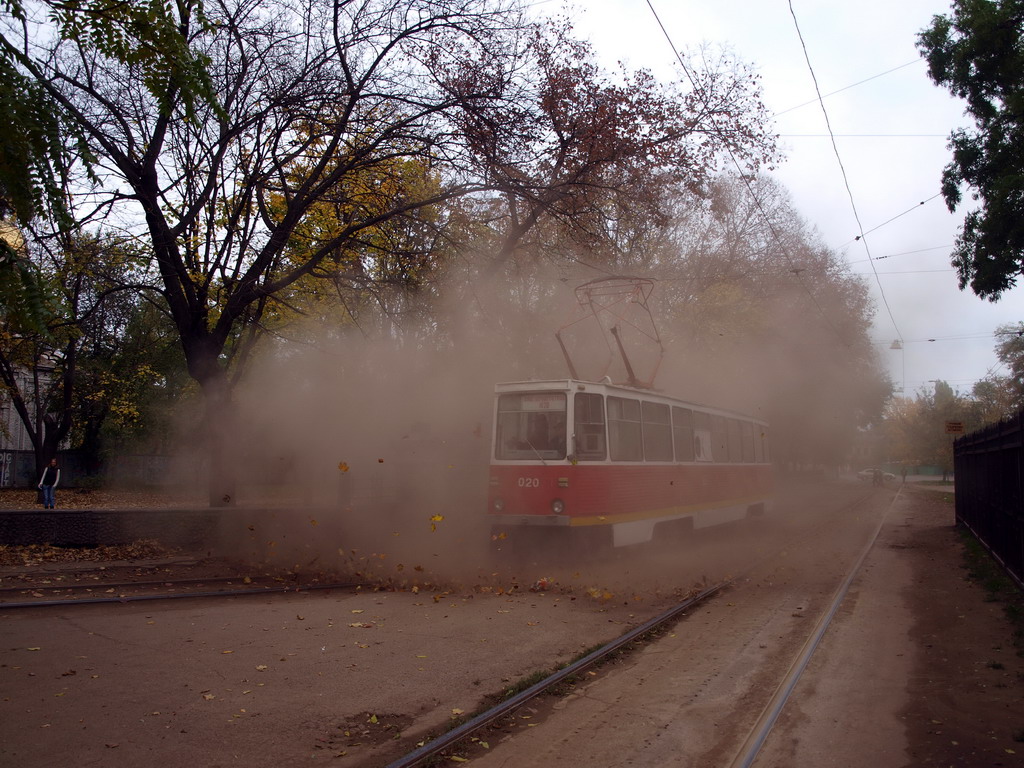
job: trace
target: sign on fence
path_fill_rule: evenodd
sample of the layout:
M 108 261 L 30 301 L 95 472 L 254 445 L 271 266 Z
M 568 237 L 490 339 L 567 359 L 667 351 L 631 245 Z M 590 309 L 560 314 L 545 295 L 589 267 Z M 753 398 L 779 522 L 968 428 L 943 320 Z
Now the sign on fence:
M 962 434 L 964 431 L 963 423 L 959 421 L 947 421 L 945 424 L 945 432 L 948 434 Z

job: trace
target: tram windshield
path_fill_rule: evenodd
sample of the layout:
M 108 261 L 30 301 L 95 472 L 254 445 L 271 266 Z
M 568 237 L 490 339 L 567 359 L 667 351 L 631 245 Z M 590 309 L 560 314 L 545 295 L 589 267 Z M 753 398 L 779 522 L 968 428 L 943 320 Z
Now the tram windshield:
M 535 460 L 564 459 L 566 454 L 567 414 L 566 397 L 564 393 L 517 393 L 501 394 L 498 399 L 495 455 L 497 459 L 514 460 Z

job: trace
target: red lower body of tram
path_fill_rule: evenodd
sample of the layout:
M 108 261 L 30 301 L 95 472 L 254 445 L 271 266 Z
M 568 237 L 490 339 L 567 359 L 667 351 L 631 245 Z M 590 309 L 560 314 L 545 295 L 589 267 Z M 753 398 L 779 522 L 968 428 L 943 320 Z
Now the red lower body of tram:
M 682 527 L 700 528 L 740 519 L 764 511 L 773 491 L 772 466 L 765 464 L 678 464 L 652 465 L 648 463 L 634 466 L 598 464 L 492 465 L 490 471 L 489 505 L 493 538 L 502 540 L 542 528 L 574 530 L 589 529 L 586 534 L 620 547 L 652 540 L 658 525 L 676 522 Z

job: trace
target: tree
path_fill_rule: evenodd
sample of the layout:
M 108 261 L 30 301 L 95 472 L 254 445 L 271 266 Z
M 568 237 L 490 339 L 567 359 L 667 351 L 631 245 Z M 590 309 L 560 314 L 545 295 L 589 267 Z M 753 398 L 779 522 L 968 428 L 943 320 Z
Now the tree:
M 1009 377 L 990 375 L 974 384 L 971 391 L 972 401 L 972 410 L 976 417 L 976 422 L 979 427 L 1000 421 L 1013 415 L 1021 407 L 1014 402 L 1019 398 L 1019 382 L 1015 387 L 1015 382 Z
M 673 248 L 659 249 L 651 272 L 661 278 L 665 344 L 673 353 L 665 360 L 664 377 L 689 388 L 694 399 L 762 413 L 777 427 L 772 440 L 775 459 L 788 465 L 843 465 L 860 429 L 879 421 L 892 386 L 884 375 L 869 333 L 873 311 L 865 282 L 848 271 L 843 259 L 820 242 L 820 236 L 797 214 L 786 191 L 767 175 L 749 179 L 721 178 L 711 185 L 706 200 L 681 199 L 670 227 Z
M 954 157 L 944 170 L 941 191 L 951 212 L 961 205 L 964 185 L 972 191 L 972 199 L 978 201 L 978 208 L 968 212 L 954 249 L 953 264 L 958 269 L 960 289 L 969 285 L 978 296 L 994 301 L 1015 284 L 1024 269 L 1024 79 L 1024 0 L 954 0 L 952 16 L 934 16 L 931 26 L 919 35 L 918 46 L 929 65 L 929 74 L 933 81 L 967 102 L 966 112 L 975 120 L 975 130 L 955 130 L 949 138 Z
M 147 73 L 80 40 L 27 35 L 18 42 L 20 72 L 55 103 L 93 156 L 91 193 L 76 197 L 75 218 L 84 222 L 101 216 L 122 221 L 147 246 L 161 295 L 176 328 L 189 372 L 204 391 L 211 436 L 232 432 L 229 364 L 243 356 L 256 337 L 243 331 L 259 322 L 278 294 L 328 262 L 342 263 L 366 231 L 477 187 L 458 173 L 464 147 L 452 114 L 477 101 L 491 99 L 513 64 L 518 17 L 498 2 L 463 0 L 373 0 L 357 3 L 227 1 L 205 8 L 182 2 L 167 7 L 189 48 L 207 67 L 218 103 L 198 102 L 172 80 L 153 90 Z M 391 197 L 359 181 L 382 176 L 405 159 L 448 171 L 442 187 L 412 190 L 410 196 Z M 212 474 L 224 487 L 210 492 L 213 501 L 228 501 L 233 494 L 228 469 L 215 446 Z M 336 206 L 343 225 L 325 230 L 301 226 L 324 205 Z M 456 90 L 439 76 L 457 55 L 473 63 Z
M 460 129 L 467 135 L 478 175 L 501 194 L 488 202 L 493 214 L 490 225 L 496 240 L 489 272 L 494 275 L 524 246 L 524 241 L 544 216 L 558 220 L 564 235 L 591 246 L 607 238 L 623 210 L 629 208 L 655 221 L 667 218 L 657 202 L 669 198 L 656 192 L 678 187 L 702 194 L 730 154 L 743 172 L 752 172 L 776 159 L 775 138 L 767 131 L 767 116 L 754 75 L 726 57 L 689 70 L 693 85 L 688 89 L 657 81 L 649 71 L 620 71 L 615 77 L 599 68 L 590 45 L 573 38 L 569 22 L 555 21 L 532 29 L 530 55 L 517 78 L 509 81 L 502 99 L 475 103 L 459 115 Z M 449 79 L 465 80 L 458 69 Z
M 953 435 L 946 432 L 946 423 L 952 421 L 962 422 L 966 431 L 972 431 L 981 426 L 983 415 L 977 401 L 952 389 L 947 382 L 936 380 L 932 391 L 923 389 L 916 394 L 913 400 L 906 398 L 894 398 L 887 411 L 884 429 L 888 439 L 890 456 L 903 462 L 937 466 L 942 470 L 944 477 L 953 470 Z
M 82 40 L 27 34 L 17 43 L 19 72 L 52 101 L 93 158 L 89 193 L 75 195 L 75 220 L 115 220 L 146 244 L 154 280 L 180 339 L 188 370 L 204 392 L 211 437 L 232 433 L 231 389 L 265 319 L 278 312 L 289 291 L 310 276 L 352 276 L 357 286 L 377 270 L 411 279 L 425 262 L 423 249 L 392 250 L 404 231 L 421 239 L 434 209 L 462 195 L 494 189 L 521 197 L 528 209 L 507 233 L 497 264 L 543 212 L 576 215 L 587 198 L 566 191 L 606 188 L 657 166 L 699 185 L 724 147 L 730 146 L 742 162 L 753 168 L 769 141 L 758 122 L 749 90 L 713 73 L 698 81 L 702 92 L 672 99 L 643 74 L 624 89 L 586 81 L 595 73 L 590 63 L 573 64 L 578 47 L 567 38 L 533 33 L 506 0 L 369 0 L 357 3 L 227 0 L 203 9 L 183 2 L 166 8 L 196 59 L 205 62 L 215 100 L 197 100 L 169 77 L 154 91 L 144 72 Z M 223 487 L 210 493 L 215 502 L 232 497 L 229 473 L 214 444 L 212 475 Z M 492 151 L 487 125 L 501 127 L 501 151 Z M 531 66 L 547 75 L 536 83 L 519 74 Z M 74 183 L 85 185 L 84 169 L 76 165 Z M 566 170 L 548 173 L 550 162 Z
M 1009 376 L 1003 377 L 1006 387 L 1009 407 L 1004 416 L 1008 416 L 1017 410 L 1024 409 L 1024 323 L 1019 322 L 1015 324 L 1009 324 L 998 327 L 996 331 L 997 341 L 995 350 L 999 361 L 1009 369 Z
M 66 188 L 71 162 L 65 150 L 71 148 L 88 164 L 92 157 L 83 133 L 48 90 L 33 74 L 26 46 L 18 43 L 21 36 L 34 34 L 40 21 L 32 12 L 46 12 L 57 36 L 76 40 L 83 52 L 94 51 L 137 70 L 145 87 L 165 112 L 170 108 L 169 94 L 174 94 L 192 114 L 198 99 L 215 105 L 205 59 L 194 54 L 168 5 L 158 1 L 123 3 L 106 0 L 44 0 L 27 8 L 21 0 L 4 0 L 0 22 L 0 106 L 5 118 L 5 129 L 0 136 L 0 220 L 10 220 L 23 227 L 37 217 L 48 217 L 63 229 L 75 226 L 66 205 Z M 41 332 L 46 326 L 46 303 L 40 278 L 9 237 L 0 237 L 0 313 Z M 180 5 L 190 6 L 201 17 L 201 5 L 186 1 Z
M 27 432 L 35 453 L 36 468 L 40 472 L 55 454 L 74 426 L 76 386 L 79 382 L 79 363 L 83 348 L 100 343 L 117 343 L 102 339 L 118 321 L 109 317 L 116 309 L 113 300 L 122 290 L 125 275 L 132 270 L 133 254 L 110 239 L 63 234 L 51 241 L 30 240 L 26 247 L 24 259 L 38 271 L 50 300 L 45 328 L 37 329 L 32 322 L 19 323 L 17 316 L 7 315 L 0 324 L 0 383 Z M 111 282 L 113 272 L 117 274 L 117 282 Z
M 82 323 L 83 338 L 80 345 L 74 389 L 72 429 L 69 436 L 72 449 L 81 456 L 85 470 L 91 474 L 101 474 L 108 459 L 117 452 L 164 454 L 170 453 L 171 420 L 183 401 L 198 394 L 188 376 L 173 326 L 159 306 L 133 291 L 122 290 L 105 295 L 102 306 Z

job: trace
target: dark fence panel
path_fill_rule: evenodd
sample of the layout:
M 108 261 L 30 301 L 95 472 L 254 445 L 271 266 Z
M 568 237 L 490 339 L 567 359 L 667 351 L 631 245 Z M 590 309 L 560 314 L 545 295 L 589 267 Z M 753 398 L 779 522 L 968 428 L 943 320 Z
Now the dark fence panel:
M 1004 565 L 1017 582 L 1024 587 L 1024 411 L 1011 418 L 960 438 L 954 442 L 956 524 L 967 527 Z
M 32 451 L 6 450 L 0 452 L 0 487 L 30 488 L 36 485 L 40 478 L 35 467 L 35 455 Z M 87 475 L 84 458 L 71 452 L 59 452 L 57 457 L 61 472 L 60 486 L 66 488 L 79 486 Z

